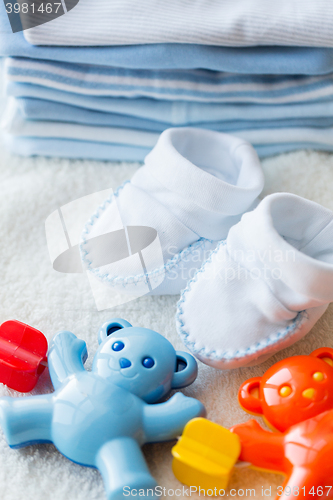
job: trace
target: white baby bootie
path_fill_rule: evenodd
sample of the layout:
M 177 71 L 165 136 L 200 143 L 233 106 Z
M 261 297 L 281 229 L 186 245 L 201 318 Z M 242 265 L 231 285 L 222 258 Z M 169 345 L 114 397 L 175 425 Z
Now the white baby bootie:
M 123 292 L 140 293 L 148 285 L 150 294 L 178 294 L 216 246 L 218 241 L 226 237 L 230 228 L 239 221 L 244 212 L 254 208 L 258 202 L 257 197 L 263 189 L 264 179 L 257 153 L 248 142 L 226 134 L 190 128 L 169 129 L 162 133 L 155 147 L 146 158 L 144 166 L 137 171 L 130 182 L 126 182 L 103 204 L 86 225 L 82 238 L 81 253 L 84 266 L 99 279 Z
M 333 298 L 333 213 L 320 205 L 292 194 L 278 193 L 266 197 L 254 211 L 244 214 L 240 222 L 231 229 L 226 241 L 221 242 L 188 285 L 180 299 L 176 318 L 178 331 L 187 347 L 203 362 L 220 369 L 226 369 L 257 364 L 303 337 L 322 315 Z

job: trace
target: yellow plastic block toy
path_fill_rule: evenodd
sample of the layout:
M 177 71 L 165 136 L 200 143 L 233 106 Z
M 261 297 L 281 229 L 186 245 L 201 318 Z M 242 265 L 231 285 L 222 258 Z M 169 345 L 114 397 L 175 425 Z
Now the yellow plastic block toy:
M 177 443 L 172 449 L 172 454 L 174 458 L 172 466 L 175 475 L 179 481 L 188 486 L 195 486 L 204 490 L 214 489 L 221 490 L 227 487 L 231 473 L 241 451 L 240 439 L 237 435 L 232 433 L 227 429 L 204 418 L 197 418 L 190 421 L 185 427 L 182 436 Z

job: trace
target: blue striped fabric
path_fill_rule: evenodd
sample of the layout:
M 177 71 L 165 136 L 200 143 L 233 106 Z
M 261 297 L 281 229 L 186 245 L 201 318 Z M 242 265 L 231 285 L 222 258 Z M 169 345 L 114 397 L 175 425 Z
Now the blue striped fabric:
M 159 122 L 163 116 L 164 122 L 171 126 L 228 121 L 239 120 L 251 121 L 276 120 L 333 117 L 333 100 L 323 101 L 315 103 L 310 102 L 301 104 L 273 105 L 243 104 L 218 104 L 175 101 L 161 101 L 144 98 L 134 99 L 87 96 L 60 91 L 36 85 L 10 82 L 6 87 L 6 95 L 15 97 L 34 98 L 52 102 L 66 104 L 86 110 L 90 110 L 135 117 Z
M 46 61 L 36 61 L 23 58 L 7 58 L 5 66 L 6 77 L 9 81 L 33 84 L 81 95 L 105 97 L 118 97 L 135 98 L 146 97 L 161 100 L 219 103 L 240 103 L 285 104 L 314 101 L 325 100 L 333 96 L 333 74 L 317 76 L 241 75 L 203 70 L 162 70 L 158 71 L 140 70 L 134 70 L 87 65 L 77 65 L 65 63 Z

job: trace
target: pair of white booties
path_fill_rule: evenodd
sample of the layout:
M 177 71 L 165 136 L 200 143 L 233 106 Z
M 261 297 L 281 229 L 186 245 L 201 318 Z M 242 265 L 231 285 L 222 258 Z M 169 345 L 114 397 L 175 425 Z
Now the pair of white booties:
M 249 143 L 230 135 L 198 129 L 178 128 L 165 131 L 141 168 L 104 203 L 86 224 L 81 245 L 82 262 L 87 270 L 116 290 L 132 294 L 181 294 L 176 317 L 177 329 L 185 344 L 200 360 L 221 370 L 257 364 L 303 337 L 312 327 L 333 300 L 333 213 L 320 205 L 292 194 L 280 193 L 267 196 L 259 203 L 258 197 L 264 187 L 264 177 L 257 154 Z

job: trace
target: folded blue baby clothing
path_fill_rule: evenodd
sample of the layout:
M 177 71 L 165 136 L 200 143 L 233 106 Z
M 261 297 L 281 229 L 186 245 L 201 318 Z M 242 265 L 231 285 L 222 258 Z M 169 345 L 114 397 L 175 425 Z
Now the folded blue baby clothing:
M 69 105 L 58 102 L 44 100 L 42 99 L 20 97 L 15 99 L 17 108 L 20 110 L 21 116 L 27 120 L 38 120 L 77 123 L 88 125 L 105 126 L 127 128 L 133 128 L 161 133 L 173 124 L 117 113 L 90 110 L 86 108 Z M 199 122 L 192 125 L 201 128 L 205 128 L 222 132 L 232 132 L 236 130 L 241 130 L 262 128 L 317 127 L 333 127 L 333 114 L 330 116 L 320 116 L 327 112 L 330 104 L 333 112 L 333 102 L 329 103 L 325 101 L 324 105 L 318 106 L 318 116 L 302 116 L 293 118 L 277 119 L 253 119 L 245 120 L 239 119 L 233 120 L 227 119 L 214 122 Z M 192 124 L 186 122 L 180 125 L 190 125 Z
M 5 73 L 7 81 L 34 84 L 81 95 L 136 98 L 145 97 L 162 100 L 177 100 L 195 102 L 222 103 L 239 103 L 284 104 L 328 99 L 333 96 L 333 75 L 310 76 L 238 75 L 227 73 L 202 70 L 133 70 L 92 65 L 84 65 L 46 61 L 38 61 L 22 58 L 6 58 Z
M 260 156 L 311 147 L 328 151 L 332 149 L 333 102 L 333 24 L 329 15 L 333 7 L 329 0 L 297 0 L 293 7 L 288 0 L 272 4 L 268 10 L 265 0 L 240 0 L 241 6 L 232 0 L 203 0 L 194 7 L 185 0 L 173 0 L 157 7 L 154 0 L 144 0 L 139 4 L 133 0 L 117 0 L 113 2 L 80 0 L 79 4 L 65 15 L 45 24 L 17 33 L 11 33 L 9 22 L 4 9 L 0 10 L 0 54 L 5 56 L 5 94 L 14 100 L 5 112 L 2 127 L 9 147 L 24 155 L 40 154 L 109 160 L 141 160 L 155 145 L 159 134 L 169 127 L 190 126 L 208 130 L 231 133 L 253 143 Z M 188 22 L 179 24 L 185 15 Z M 139 14 L 141 21 L 133 23 Z
M 91 125 L 59 121 L 27 120 L 22 114 L 14 99 L 11 99 L 2 120 L 2 127 L 5 132 L 14 136 L 24 137 L 65 139 L 114 144 L 125 144 L 135 147 L 139 146 L 150 149 L 154 147 L 159 137 L 159 133 L 141 129 Z M 258 146 L 278 144 L 298 143 L 303 142 L 322 144 L 326 146 L 333 146 L 333 128 L 325 127 L 309 128 L 299 127 L 260 128 L 252 129 L 234 130 L 232 134 L 246 141 Z
M 200 68 L 218 71 L 247 74 L 287 74 L 319 75 L 333 72 L 333 49 L 329 48 L 305 47 L 289 46 L 291 47 L 272 46 L 246 47 L 240 48 L 193 44 L 183 44 L 167 43 L 136 45 L 93 47 L 86 46 L 82 47 L 34 46 L 26 42 L 22 32 L 12 33 L 9 21 L 4 8 L 0 10 L 0 57 L 13 56 L 24 57 L 36 60 L 42 59 L 46 60 L 85 64 L 93 64 L 113 67 L 137 69 L 195 69 Z
M 22 109 L 17 100 L 13 99 L 7 107 L 2 120 L 2 127 L 5 133 L 5 142 L 12 151 L 24 155 L 36 155 L 57 156 L 117 161 L 123 160 L 132 161 L 142 161 L 157 142 L 159 136 L 159 132 L 135 128 L 90 125 L 68 121 L 27 119 L 22 112 Z M 283 127 L 277 128 L 272 122 L 273 128 L 256 128 L 249 126 L 232 131 L 236 136 L 252 143 L 261 157 L 302 148 L 311 148 L 329 151 L 333 150 L 333 127 Z M 257 121 L 257 126 L 261 125 L 262 121 Z
M 21 111 L 21 127 L 7 126 L 7 134 L 15 135 L 15 152 L 25 154 L 44 154 L 48 156 L 59 155 L 59 144 L 62 144 L 62 156 L 111 160 L 130 160 L 141 161 L 154 145 L 159 134 L 171 125 L 191 125 L 207 129 L 233 133 L 253 143 L 261 157 L 302 148 L 321 149 L 327 151 L 331 150 L 331 136 L 333 101 L 310 102 L 299 104 L 275 105 L 243 104 L 225 104 L 154 100 L 146 98 L 135 99 L 89 96 L 70 93 L 32 84 L 11 82 L 7 87 L 7 95 L 24 96 L 17 99 L 28 103 L 17 105 L 18 110 L 28 106 L 26 117 Z M 29 104 L 29 100 L 38 102 L 38 111 L 29 116 L 29 109 L 36 109 L 36 105 Z M 86 145 L 81 148 L 78 142 L 82 142 Z M 162 115 L 165 122 L 158 121 Z M 46 97 L 53 100 L 44 100 L 40 97 Z M 20 138 L 26 139 L 20 144 Z M 126 147 L 130 148 L 127 155 Z
M 6 96 L 41 99 L 46 102 L 40 106 L 48 106 L 47 101 L 71 105 L 84 110 L 90 110 L 136 117 L 160 122 L 162 116 L 164 122 L 170 126 L 194 124 L 210 122 L 240 120 L 262 121 L 268 119 L 275 120 L 329 117 L 333 116 L 333 100 L 328 101 L 310 102 L 299 104 L 291 104 L 274 106 L 270 105 L 203 103 L 179 101 L 165 101 L 146 98 L 133 99 L 89 96 L 60 91 L 32 84 L 17 83 L 9 82 L 6 86 Z

